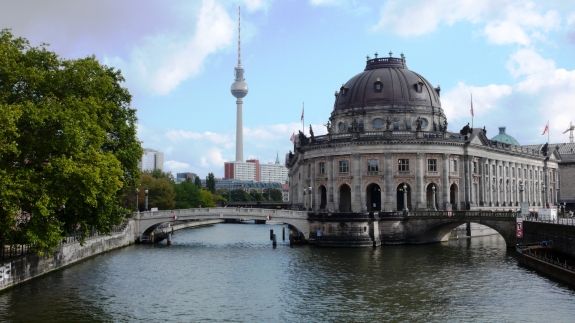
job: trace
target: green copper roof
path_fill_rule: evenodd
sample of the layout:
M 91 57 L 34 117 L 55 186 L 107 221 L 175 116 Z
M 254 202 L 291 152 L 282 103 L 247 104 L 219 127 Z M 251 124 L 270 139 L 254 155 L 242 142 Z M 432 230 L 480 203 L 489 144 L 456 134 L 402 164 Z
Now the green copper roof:
M 499 127 L 499 134 L 493 137 L 491 140 L 513 145 L 519 146 L 520 145 L 516 139 L 509 135 L 505 133 L 506 127 Z
M 275 164 L 280 164 L 279 157 L 279 152 L 277 152 Z

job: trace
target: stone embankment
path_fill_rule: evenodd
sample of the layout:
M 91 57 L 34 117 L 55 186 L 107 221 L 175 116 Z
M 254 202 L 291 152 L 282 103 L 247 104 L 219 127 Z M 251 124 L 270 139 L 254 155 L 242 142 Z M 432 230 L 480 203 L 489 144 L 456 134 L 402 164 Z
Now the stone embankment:
M 0 266 L 2 274 L 0 280 L 0 291 L 42 275 L 74 264 L 78 262 L 103 253 L 119 248 L 134 244 L 137 236 L 137 230 L 138 224 L 136 219 L 129 219 L 121 232 L 115 233 L 108 236 L 97 236 L 86 239 L 84 246 L 77 242 L 63 243 L 50 255 L 40 256 L 34 253 L 24 255 L 10 258 L 4 260 L 0 260 Z M 223 220 L 201 220 L 182 223 L 173 226 L 173 230 L 180 230 L 185 228 L 201 226 L 223 222 Z

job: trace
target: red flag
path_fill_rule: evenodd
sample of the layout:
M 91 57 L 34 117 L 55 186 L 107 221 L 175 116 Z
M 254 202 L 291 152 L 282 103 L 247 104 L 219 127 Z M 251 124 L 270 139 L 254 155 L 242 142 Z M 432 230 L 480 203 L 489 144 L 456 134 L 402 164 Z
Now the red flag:
M 474 115 L 473 107 L 472 98 L 472 94 L 471 96 L 471 110 L 470 111 L 473 118 Z
M 294 143 L 295 143 L 295 133 L 296 132 L 292 133 L 292 135 L 290 139 L 291 142 Z
M 540 135 L 544 135 L 549 132 L 548 124 L 546 124 L 545 128 L 542 134 Z

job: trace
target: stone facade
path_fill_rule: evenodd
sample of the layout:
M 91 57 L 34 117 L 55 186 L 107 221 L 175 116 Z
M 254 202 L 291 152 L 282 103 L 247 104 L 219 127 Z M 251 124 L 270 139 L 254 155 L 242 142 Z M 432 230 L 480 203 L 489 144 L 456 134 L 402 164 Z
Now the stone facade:
M 464 127 L 459 133 L 448 131 L 447 119 L 439 102 L 440 89 L 431 87 L 430 83 L 421 76 L 407 69 L 404 58 L 389 58 L 389 62 L 378 60 L 368 60 L 365 71 L 355 76 L 336 93 L 336 103 L 327 125 L 328 135 L 306 137 L 301 131 L 294 145 L 295 151 L 287 156 L 286 162 L 289 172 L 291 201 L 295 207 L 317 210 L 328 209 L 335 212 L 354 212 L 412 210 L 443 210 L 518 209 L 522 200 L 534 207 L 557 204 L 558 165 L 561 155 L 554 149 L 548 151 L 488 140 L 485 129 Z M 397 78 L 394 74 L 402 74 L 403 78 Z

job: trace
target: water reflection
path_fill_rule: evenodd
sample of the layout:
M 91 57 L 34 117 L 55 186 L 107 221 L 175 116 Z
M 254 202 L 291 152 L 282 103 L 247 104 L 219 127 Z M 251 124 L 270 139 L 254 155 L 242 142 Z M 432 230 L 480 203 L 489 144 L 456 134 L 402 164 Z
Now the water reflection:
M 513 250 L 508 250 L 501 236 L 453 240 L 448 243 L 428 245 L 335 249 L 300 246 L 290 248 L 287 242 L 281 240 L 282 226 L 220 224 L 176 233 L 173 245 L 133 246 L 88 260 L 80 264 L 35 280 L 0 294 L 0 322 L 64 322 L 127 322 L 150 321 L 187 322 L 195 321 L 234 322 L 271 322 L 282 321 L 345 322 L 358 321 L 428 322 L 463 321 L 468 322 L 535 321 L 572 322 L 575 291 L 530 270 L 517 266 Z M 278 235 L 278 247 L 274 249 L 269 238 L 270 228 Z M 553 304 L 553 310 L 548 310 L 541 304 Z

